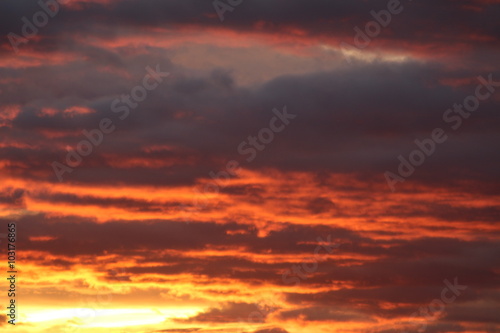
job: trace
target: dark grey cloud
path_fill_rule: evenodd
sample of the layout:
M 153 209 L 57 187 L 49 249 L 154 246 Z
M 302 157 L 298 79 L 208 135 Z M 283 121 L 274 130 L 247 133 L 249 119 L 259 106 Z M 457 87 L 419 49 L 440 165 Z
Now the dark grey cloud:
M 355 312 L 350 309 L 342 309 L 330 307 L 312 307 L 308 308 L 303 308 L 295 310 L 285 311 L 281 311 L 280 316 L 284 319 L 291 319 L 300 317 L 308 321 L 323 321 L 346 322 L 354 321 L 357 322 L 373 322 L 377 321 L 369 317 L 369 315 Z
M 24 203 L 23 198 L 25 191 L 25 189 L 8 187 L 3 189 L 3 193 L 0 194 L 0 204 L 6 204 L 10 206 L 15 207 L 23 206 Z
M 281 328 L 276 327 L 278 328 L 264 329 L 255 331 L 252 333 L 287 333 L 289 332 Z
M 482 73 L 467 72 L 473 83 L 459 88 L 452 88 L 439 82 L 451 72 L 439 64 L 404 63 L 400 64 L 372 63 L 329 72 L 279 77 L 255 88 L 239 87 L 227 73 L 216 70 L 196 75 L 188 74 L 166 60 L 164 69 L 175 73 L 123 121 L 110 111 L 111 101 L 122 93 L 127 93 L 145 75 L 144 64 L 155 64 L 158 55 L 153 55 L 140 67 L 136 57 L 123 59 L 133 78 L 125 81 L 117 74 L 102 73 L 90 63 L 70 64 L 27 71 L 25 75 L 38 77 L 33 82 L 50 72 L 53 80 L 42 88 L 35 83 L 27 84 L 24 95 L 9 94 L 10 103 L 26 105 L 12 122 L 13 128 L 3 128 L 4 135 L 31 143 L 42 143 L 47 147 L 74 147 L 83 137 L 82 130 L 96 128 L 103 117 L 111 117 L 117 128 L 73 174 L 67 177 L 69 181 L 92 183 L 115 183 L 123 179 L 136 184 L 168 184 L 190 183 L 224 167 L 219 161 L 236 159 L 250 169 L 267 167 L 295 171 L 349 173 L 384 184 L 383 171 L 396 171 L 399 164 L 398 155 L 408 156 L 416 147 L 414 140 L 427 138 L 435 127 L 442 127 L 449 136 L 448 141 L 436 147 L 436 152 L 415 173 L 409 181 L 419 181 L 435 186 L 460 184 L 464 177 L 487 184 L 496 184 L 499 180 L 497 170 L 500 162 L 498 153 L 498 102 L 493 98 L 487 101 L 455 132 L 442 119 L 443 113 L 455 103 L 461 103 L 476 87 L 475 77 Z M 12 164 L 9 171 L 20 176 L 57 180 L 50 167 L 53 160 L 64 162 L 66 151 L 57 150 L 32 152 L 24 148 L 3 148 L 4 152 L 0 156 L 24 164 L 21 169 Z M 267 126 L 275 107 L 280 109 L 284 106 L 298 117 L 282 132 L 277 134 L 273 142 L 250 163 L 237 150 L 238 145 L 250 135 L 256 135 L 260 129 Z M 139 157 L 147 161 L 171 157 L 173 164 L 141 172 L 145 167 L 127 167 L 125 162 L 119 170 L 108 165 L 110 152 L 114 155 L 113 160 Z M 41 116 L 37 113 L 47 106 L 61 111 L 73 105 L 87 106 L 96 112 L 68 118 L 59 113 L 52 116 Z M 142 150 L 153 145 L 169 145 L 178 147 L 176 151 L 147 153 Z M 43 131 L 68 133 L 56 138 L 48 138 Z M 497 191 L 485 185 L 481 191 Z M 179 110 L 185 113 L 185 117 L 177 117 Z M 494 73 L 493 78 L 500 78 L 500 73 Z M 75 92 L 79 97 L 67 98 Z M 27 171 L 37 169 L 37 174 Z
M 69 33 L 94 31 L 96 26 L 100 27 L 100 35 L 112 38 L 117 35 L 116 28 L 125 26 L 178 28 L 185 25 L 229 29 L 240 31 L 256 31 L 256 22 L 264 22 L 265 29 L 260 30 L 268 33 L 287 32 L 290 26 L 304 30 L 308 38 L 321 37 L 332 37 L 351 42 L 354 34 L 354 26 L 363 27 L 372 18 L 370 11 L 387 9 L 387 1 L 381 0 L 366 2 L 358 0 L 350 2 L 317 0 L 305 2 L 298 0 L 284 2 L 276 0 L 272 1 L 259 0 L 239 5 L 234 11 L 226 13 L 224 23 L 220 22 L 210 1 L 198 0 L 181 0 L 169 1 L 153 0 L 146 3 L 136 0 L 114 1 L 109 4 L 82 2 L 79 7 L 72 9 L 63 7 L 58 15 L 45 27 L 41 29 L 44 35 L 62 37 Z M 404 41 L 411 39 L 417 44 L 433 43 L 437 44 L 446 43 L 458 45 L 464 42 L 495 48 L 500 35 L 497 20 L 500 10 L 499 4 L 468 0 L 435 2 L 428 0 L 415 3 L 402 1 L 403 12 L 393 16 L 391 23 L 379 37 L 394 42 L 393 48 L 409 47 Z M 39 9 L 35 2 L 8 0 L 2 2 L 2 12 L 9 12 L 8 18 L 0 27 L 0 32 L 4 35 L 10 32 L 20 31 L 22 25 L 21 16 L 31 17 Z M 87 24 L 90 16 L 93 24 Z M 106 29 L 109 25 L 116 29 Z M 96 22 L 105 22 L 102 26 Z M 434 34 L 438 29 L 441 34 Z M 49 45 L 51 38 L 46 38 Z
M 258 304 L 239 303 L 235 302 L 230 302 L 220 307 L 215 307 L 187 319 L 177 320 L 180 322 L 187 322 L 191 323 L 202 322 L 219 322 L 217 323 L 226 322 L 248 322 L 250 317 L 250 322 L 264 322 L 268 314 L 262 314 Z M 260 314 L 259 316 L 255 316 L 256 312 Z

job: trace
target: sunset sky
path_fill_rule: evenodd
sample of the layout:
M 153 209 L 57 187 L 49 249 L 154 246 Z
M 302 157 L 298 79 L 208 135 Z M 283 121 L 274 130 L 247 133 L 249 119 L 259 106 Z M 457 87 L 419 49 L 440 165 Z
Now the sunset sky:
M 8 233 L 8 223 L 17 223 L 17 325 L 8 324 L 5 309 L 0 314 L 0 332 L 28 333 L 401 333 L 500 332 L 500 0 L 77 0 L 1 0 L 0 5 L 0 235 Z M 2 238 L 0 265 L 0 307 L 7 307 L 7 244 Z

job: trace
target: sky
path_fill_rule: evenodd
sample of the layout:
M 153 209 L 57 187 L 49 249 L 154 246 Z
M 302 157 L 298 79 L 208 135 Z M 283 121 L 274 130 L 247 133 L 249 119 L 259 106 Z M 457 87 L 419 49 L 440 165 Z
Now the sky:
M 16 318 L 12 324 L 6 309 L 0 315 L 0 331 L 24 333 L 112 333 L 403 333 L 500 332 L 500 66 L 500 1 L 496 0 L 329 0 L 3 0 L 0 4 L 0 184 L 1 308 L 9 305 L 7 262 L 8 225 L 16 223 Z

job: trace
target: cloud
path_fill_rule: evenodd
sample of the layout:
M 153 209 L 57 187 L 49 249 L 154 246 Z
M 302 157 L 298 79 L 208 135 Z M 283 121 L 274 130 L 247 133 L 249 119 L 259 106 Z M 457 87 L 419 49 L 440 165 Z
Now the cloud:
M 355 27 L 364 28 L 375 12 L 385 9 L 388 1 L 254 0 L 225 13 L 225 22 L 220 22 L 210 0 L 148 0 L 77 0 L 60 7 L 60 12 L 14 53 L 6 35 L 21 32 L 24 17 L 31 19 L 40 8 L 36 1 L 8 0 L 0 2 L 0 11 L 7 13 L 0 24 L 3 39 L 0 43 L 0 165 L 2 169 L 1 221 L 6 224 L 17 221 L 17 243 L 23 251 L 23 264 L 31 273 L 23 283 L 25 302 L 48 305 L 46 310 L 75 307 L 74 299 L 103 291 L 113 296 L 108 308 L 167 308 L 174 303 L 176 315 L 147 330 L 169 332 L 235 331 L 259 308 L 261 296 L 276 299 L 281 306 L 246 331 L 257 333 L 319 332 L 324 329 L 390 333 L 402 330 L 410 315 L 441 295 L 443 280 L 456 278 L 469 288 L 434 322 L 428 323 L 427 332 L 498 331 L 499 324 L 492 309 L 498 309 L 498 243 L 499 147 L 498 114 L 500 99 L 497 90 L 455 130 L 442 118 L 445 111 L 475 92 L 479 75 L 500 81 L 498 66 L 500 1 L 492 0 L 402 2 L 403 10 L 347 65 L 338 43 L 354 43 Z M 382 173 L 398 170 L 398 155 L 406 157 L 436 128 L 443 128 L 449 138 L 392 194 Z M 65 164 L 68 152 L 86 138 L 82 131 L 97 128 L 102 118 L 109 118 L 117 128 L 59 184 L 51 166 L 55 160 Z M 171 75 L 122 121 L 111 105 L 142 82 L 147 67 L 158 65 Z M 285 108 L 297 117 L 249 162 L 237 147 L 270 125 L 274 108 Z M 241 163 L 237 176 L 218 183 L 218 193 L 205 193 L 207 184 L 216 182 L 210 174 L 223 171 L 231 159 Z M 315 250 L 328 236 L 339 248 L 315 260 Z M 286 285 L 282 278 L 286 272 L 300 280 L 300 286 Z M 52 330 L 42 322 L 33 324 L 34 331 Z M 50 322 L 56 329 L 75 322 L 66 318 L 63 323 Z M 315 261 L 319 265 L 313 270 L 304 270 Z
M 141 110 L 134 111 L 123 123 L 109 108 L 114 98 L 130 90 L 130 84 L 126 84 L 121 76 L 99 71 L 90 63 L 74 63 L 48 67 L 44 70 L 27 70 L 25 75 L 36 81 L 49 69 L 54 80 L 44 93 L 28 84 L 22 97 L 10 94 L 11 103 L 27 103 L 27 99 L 37 99 L 22 108 L 12 121 L 14 127 L 5 130 L 19 142 L 43 140 L 44 147 L 23 148 L 12 146 L 2 148 L 2 159 L 10 161 L 5 170 L 13 176 L 56 181 L 51 165 L 53 161 L 65 162 L 68 147 L 75 148 L 80 141 L 86 139 L 81 131 L 96 128 L 101 118 L 110 117 L 117 128 L 78 168 L 78 172 L 63 175 L 67 181 L 101 184 L 110 184 L 126 179 L 130 184 L 145 185 L 192 184 L 201 177 L 207 177 L 210 171 L 222 169 L 225 161 L 235 159 L 249 169 L 272 168 L 288 171 L 320 172 L 326 170 L 333 173 L 352 174 L 384 184 L 383 173 L 388 170 L 396 172 L 399 164 L 398 155 L 408 156 L 416 147 L 413 140 L 427 138 L 435 127 L 443 127 L 450 139 L 412 175 L 412 180 L 435 186 L 457 186 L 459 175 L 467 174 L 467 180 L 485 184 L 498 183 L 496 167 L 500 162 L 495 153 L 498 134 L 495 130 L 497 101 L 487 101 L 465 124 L 458 137 L 441 118 L 446 109 L 461 101 L 474 90 L 475 85 L 453 88 L 439 82 L 450 71 L 441 65 L 408 62 L 400 64 L 372 63 L 346 69 L 275 78 L 253 89 L 239 87 L 229 74 L 216 70 L 196 76 L 189 75 L 171 65 L 164 68 L 178 73 L 141 104 Z M 272 108 L 287 105 L 290 113 L 298 115 L 298 120 L 283 132 L 250 164 L 238 152 L 238 144 L 268 124 Z M 79 114 L 70 119 L 64 118 L 62 111 L 76 104 L 90 108 L 96 112 Z M 58 91 L 64 94 L 80 93 L 78 100 L 53 98 L 49 91 Z M 41 97 L 44 105 L 60 110 L 52 115 L 39 116 L 42 106 Z M 172 150 L 148 151 L 149 147 L 162 146 L 176 147 Z M 128 66 L 137 67 L 137 58 L 123 59 Z M 69 76 L 69 72 L 82 74 L 77 83 Z M 130 75 L 140 78 L 142 71 L 138 68 Z M 462 75 L 473 77 L 480 73 L 470 72 Z M 154 55 L 146 63 L 155 63 Z M 488 163 L 477 162 L 487 159 Z
M 6 315 L 2 314 L 0 316 L 0 326 L 7 326 L 7 322 L 8 320 Z
M 280 328 L 276 327 L 278 328 L 264 329 L 255 331 L 252 333 L 290 333 L 284 329 Z
M 267 315 L 263 315 L 256 304 L 239 303 L 231 302 L 219 308 L 212 308 L 193 317 L 183 320 L 178 321 L 195 322 L 210 322 L 214 323 L 227 322 L 259 322 L 264 321 Z M 254 314 L 260 314 L 256 317 Z
M 287 319 L 295 318 L 299 317 L 307 321 L 325 321 L 348 322 L 352 321 L 359 322 L 367 321 L 370 322 L 376 322 L 376 320 L 372 318 L 368 315 L 351 311 L 343 311 L 337 308 L 321 307 L 312 307 L 308 308 L 303 308 L 295 310 L 281 312 L 280 315 L 282 318 Z

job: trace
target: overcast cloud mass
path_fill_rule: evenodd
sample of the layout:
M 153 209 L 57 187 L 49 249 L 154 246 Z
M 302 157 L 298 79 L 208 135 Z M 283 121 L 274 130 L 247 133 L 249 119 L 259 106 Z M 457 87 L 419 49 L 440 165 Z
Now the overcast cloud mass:
M 15 327 L 5 311 L 0 314 L 0 328 L 17 333 L 61 332 L 184 333 L 399 333 L 500 332 L 500 18 L 500 0 L 349 0 L 39 0 L 4 0 L 0 2 L 0 168 L 0 237 L 12 221 L 17 223 L 18 316 Z M 8 304 L 7 292 L 1 291 L 2 307 Z M 0 261 L 7 263 L 6 250 Z

